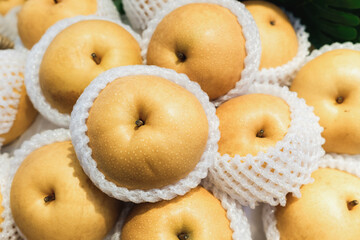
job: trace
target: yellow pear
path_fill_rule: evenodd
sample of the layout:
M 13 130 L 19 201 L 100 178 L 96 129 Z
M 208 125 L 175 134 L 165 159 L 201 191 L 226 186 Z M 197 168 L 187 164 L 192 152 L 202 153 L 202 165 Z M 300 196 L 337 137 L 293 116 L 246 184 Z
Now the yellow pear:
M 360 62 L 360 51 L 345 49 L 340 49 L 331 51 L 325 53 L 308 62 L 298 73 L 293 81 L 290 90 L 297 92 L 299 97 L 305 99 L 307 104 L 314 107 L 314 113 L 321 118 L 319 122 L 324 129 L 322 135 L 326 140 L 323 147 L 326 152 L 331 152 L 343 154 L 360 154 L 360 126 L 359 122 L 360 116 L 360 67 L 358 63 Z
M 5 15 L 13 8 L 20 5 L 24 4 L 25 0 L 3 0 L 1 1 L 0 2 L 0 13 L 1 15 Z
M 321 239 L 332 240 L 351 240 L 360 239 L 360 208 L 359 204 L 360 200 L 360 178 L 348 173 L 334 169 L 323 168 L 313 172 L 312 176 L 315 180 L 313 184 L 304 185 L 301 189 L 301 198 L 297 199 L 289 194 L 286 207 L 277 207 L 276 212 L 277 227 L 280 233 L 280 240 L 317 240 Z
M 202 240 L 215 239 L 228 240 L 232 240 L 232 231 L 230 228 L 230 222 L 226 216 L 226 211 L 222 206 L 219 200 L 202 187 L 197 187 L 183 196 L 179 196 L 169 201 L 163 201 L 155 203 L 144 203 L 134 207 L 127 218 L 122 229 L 121 236 L 121 240 L 140 240 L 147 239 L 168 240 L 172 239 L 181 240 L 193 240 L 191 239 Z
M 260 69 L 267 68 L 277 67 L 285 64 L 294 58 L 298 51 L 298 42 L 295 30 L 294 29 L 286 14 L 278 7 L 270 2 L 262 1 L 245 1 L 244 3 L 247 9 L 252 15 L 259 30 L 261 42 L 262 54 L 261 53 Z
M 118 24 L 109 21 L 101 20 L 86 20 L 75 23 L 59 33 L 49 45 L 43 57 L 39 72 L 39 81 L 42 92 L 51 106 L 60 112 L 70 114 L 74 105 L 81 94 L 91 81 L 101 73 L 109 69 L 120 66 L 129 65 L 136 65 L 142 63 L 140 46 L 136 40 L 131 34 Z
M 282 99 L 275 96 L 264 94 L 248 94 L 231 99 L 218 107 L 216 113 L 220 122 L 219 128 L 221 135 L 219 143 L 219 151 L 222 155 L 229 154 L 232 158 L 237 154 L 241 156 L 245 156 L 250 153 L 255 157 L 259 151 L 266 152 L 269 147 L 275 146 L 277 142 L 282 140 L 286 134 L 290 124 L 290 110 L 288 104 Z
M 115 199 L 109 197 L 94 186 L 90 179 L 86 176 L 81 167 L 76 156 L 72 145 L 70 141 L 54 143 L 38 148 L 27 156 L 20 166 L 15 175 L 12 183 L 10 195 L 10 204 L 15 223 L 28 240 L 43 240 L 47 239 L 58 240 L 71 240 L 75 239 L 98 240 L 102 240 L 115 224 L 118 218 L 120 211 L 120 202 Z
M 62 19 L 73 17 L 80 15 L 91 15 L 96 13 L 97 9 L 97 0 L 75 0 L 77 1 L 69 0 L 27 0 L 18 15 L 18 31 L 22 42 L 26 48 L 31 49 L 33 45 L 37 43 L 48 28 L 54 24 L 58 21 Z
M 159 23 L 149 43 L 147 53 L 147 64 L 173 69 L 180 73 L 185 73 L 191 80 L 199 83 L 201 87 L 209 96 L 212 100 L 224 95 L 230 90 L 235 87 L 236 82 L 240 80 L 242 71 L 244 67 L 244 59 L 246 54 L 245 47 L 245 41 L 242 32 L 242 28 L 238 21 L 236 16 L 226 8 L 215 4 L 203 3 L 194 3 L 180 7 L 169 14 Z
M 98 170 L 103 173 L 108 181 L 114 182 L 117 186 L 132 189 L 147 189 L 160 188 L 177 182 L 188 175 L 195 167 L 200 160 L 207 143 L 209 127 L 207 117 L 201 104 L 194 95 L 182 87 L 166 79 L 149 75 L 136 75 L 118 78 L 105 87 L 98 96 L 90 109 L 87 121 L 87 135 L 89 139 L 89 146 L 92 150 L 92 157 L 96 161 Z
M 6 145 L 10 143 L 16 139 L 29 128 L 36 118 L 37 114 L 37 112 L 34 108 L 26 92 L 25 85 L 22 85 L 20 95 L 19 103 L 16 110 L 17 112 L 15 116 L 15 119 L 12 125 L 12 126 L 8 132 L 3 134 L 0 134 L 0 138 L 3 138 L 4 140 L 3 144 Z M 12 74 L 18 74 L 20 78 L 24 78 L 22 73 L 14 73 Z M 0 125 L 1 123 L 1 118 L 0 120 Z

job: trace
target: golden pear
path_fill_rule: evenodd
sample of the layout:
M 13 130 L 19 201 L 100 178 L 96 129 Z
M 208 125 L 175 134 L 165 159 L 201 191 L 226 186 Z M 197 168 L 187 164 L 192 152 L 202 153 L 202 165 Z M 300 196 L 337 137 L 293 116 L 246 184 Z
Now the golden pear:
M 230 10 L 216 4 L 202 3 L 194 3 L 180 7 L 164 17 L 157 27 L 149 43 L 147 54 L 147 64 L 173 69 L 180 73 L 185 73 L 193 81 L 199 83 L 201 87 L 209 96 L 212 100 L 224 95 L 230 90 L 235 87 L 236 82 L 240 80 L 242 71 L 244 67 L 244 59 L 246 54 L 245 47 L 245 40 L 242 33 L 242 28 L 236 17 Z
M 109 197 L 98 189 L 85 174 L 82 169 L 75 154 L 71 141 L 58 142 L 43 146 L 30 153 L 21 164 L 14 177 L 11 188 L 10 199 L 11 210 L 16 224 L 20 230 L 28 240 L 71 240 L 75 239 L 98 240 L 102 240 L 115 224 L 118 218 L 120 211 L 120 202 L 115 199 Z
M 244 4 L 252 15 L 258 28 L 260 35 L 262 51 L 260 65 L 260 69 L 277 67 L 285 64 L 293 59 L 296 55 L 298 51 L 298 41 L 296 33 L 290 21 L 285 13 L 278 7 L 272 3 L 264 1 L 245 1 Z
M 89 138 L 89 146 L 92 150 L 92 157 L 96 161 L 98 170 L 104 174 L 106 179 L 114 183 L 118 186 L 130 189 L 147 189 L 160 188 L 177 182 L 188 175 L 195 167 L 200 160 L 207 143 L 209 127 L 207 117 L 199 100 L 191 93 L 182 87 L 166 79 L 149 75 L 137 75 L 118 78 L 105 87 L 98 96 L 90 109 L 87 121 L 87 134 Z
M 43 57 L 39 72 L 39 80 L 41 89 L 46 99 L 52 107 L 63 113 L 70 114 L 74 105 L 81 94 L 91 81 L 101 73 L 109 69 L 120 66 L 129 65 L 136 65 L 142 63 L 140 46 L 134 37 L 122 27 L 115 23 L 103 20 L 86 20 L 75 23 L 59 33 L 49 45 Z
M 77 1 L 69 0 L 27 0 L 18 15 L 18 29 L 19 35 L 23 44 L 27 49 L 31 49 L 40 39 L 47 29 L 58 21 L 63 19 L 68 18 L 74 17 L 80 15 L 91 15 L 96 13 L 97 9 L 97 0 L 75 0 Z
M 287 205 L 284 207 L 276 207 L 276 213 L 277 227 L 280 233 L 280 240 L 317 240 L 321 239 L 332 240 L 351 240 L 360 239 L 360 206 L 358 205 L 360 201 L 360 178 L 346 172 L 334 169 L 324 168 L 313 172 L 312 176 L 315 180 L 314 183 L 302 186 L 301 191 L 301 198 L 298 199 L 288 194 Z
M 219 143 L 219 153 L 223 155 L 228 153 L 232 158 L 237 154 L 244 157 L 248 154 L 255 156 L 261 151 L 266 152 L 269 147 L 275 146 L 277 142 L 282 140 L 286 134 L 290 124 L 290 110 L 288 104 L 282 99 L 275 96 L 264 94 L 248 94 L 231 99 L 218 107 L 216 113 L 220 122 L 219 128 L 221 135 Z
M 226 211 L 222 206 L 219 200 L 205 189 L 201 187 L 197 187 L 183 196 L 179 196 L 169 201 L 163 201 L 155 203 L 144 203 L 134 207 L 127 218 L 122 229 L 121 236 L 121 240 L 142 240 L 146 239 L 167 240 L 173 239 L 180 240 L 193 240 L 191 239 L 202 240 L 215 239 L 228 240 L 232 240 L 232 231 L 230 227 L 230 222 L 227 218 Z
M 360 154 L 360 126 L 359 122 L 360 116 L 360 67 L 358 63 L 360 62 L 360 51 L 345 49 L 340 49 L 331 51 L 325 53 L 308 62 L 297 74 L 289 90 L 297 92 L 299 97 L 305 99 L 307 104 L 314 107 L 314 113 L 321 118 L 319 123 L 324 129 L 322 135 L 325 139 L 325 143 L 323 147 L 326 152 L 331 152 L 343 154 Z

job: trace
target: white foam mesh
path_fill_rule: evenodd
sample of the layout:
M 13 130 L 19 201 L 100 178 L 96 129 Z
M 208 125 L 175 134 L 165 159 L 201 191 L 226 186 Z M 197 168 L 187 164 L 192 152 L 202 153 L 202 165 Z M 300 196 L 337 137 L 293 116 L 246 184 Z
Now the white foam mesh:
M 4 16 L 0 14 L 0 35 L 2 35 L 8 38 L 13 41 L 15 41 L 16 37 L 18 36 L 17 23 L 17 15 L 21 8 L 21 6 L 18 6 L 13 8 Z
M 119 21 L 120 19 L 120 15 L 117 9 L 112 0 L 97 0 L 97 11 L 95 15 L 98 16 L 102 17 L 106 17 L 106 18 Z
M 227 211 L 227 217 L 230 222 L 230 227 L 233 231 L 232 240 L 252 240 L 251 235 L 250 226 L 246 217 L 242 209 L 242 206 L 228 195 L 220 190 L 214 187 L 214 185 L 205 179 L 201 184 L 209 191 L 218 199 L 221 201 L 222 207 Z M 127 204 L 121 214 L 119 220 L 116 225 L 113 231 L 105 240 L 120 240 L 121 235 L 121 231 L 126 219 L 132 208 L 134 204 Z
M 169 0 L 122 0 L 125 13 L 129 20 L 132 27 L 136 29 L 139 29 L 144 30 L 147 26 L 148 22 L 155 16 L 156 12 L 160 11 L 163 7 Z
M 203 92 L 198 84 L 189 80 L 185 74 L 179 74 L 172 70 L 153 66 L 138 65 L 136 66 L 125 66 L 112 69 L 100 74 L 85 90 L 78 100 L 73 109 L 71 117 L 70 129 L 72 139 L 77 156 L 85 172 L 97 187 L 110 196 L 123 201 L 129 201 L 137 203 L 144 202 L 154 202 L 162 200 L 169 200 L 179 195 L 183 195 L 200 184 L 201 179 L 203 179 L 207 176 L 209 167 L 213 164 L 218 147 L 217 143 L 220 138 L 220 133 L 218 129 L 219 123 L 214 105 L 210 103 L 207 94 Z M 88 145 L 89 139 L 86 134 L 87 130 L 86 122 L 90 108 L 102 89 L 109 83 L 118 78 L 133 75 L 151 75 L 161 77 L 169 80 L 183 87 L 196 96 L 203 107 L 207 117 L 209 126 L 208 140 L 203 155 L 193 171 L 189 173 L 186 177 L 174 184 L 157 189 L 143 190 L 138 189 L 132 190 L 123 187 L 119 187 L 105 178 L 104 174 L 97 169 L 97 165 L 95 161 L 92 157 L 92 151 Z
M 356 155 L 338 154 L 330 153 L 322 157 L 319 162 L 319 168 L 331 168 L 336 169 L 350 173 L 360 178 L 360 155 Z M 262 217 L 264 228 L 267 240 L 280 240 L 280 234 L 276 226 L 277 224 L 276 218 L 275 216 L 276 208 L 272 206 L 268 205 L 264 205 L 263 210 Z
M 304 184 L 312 182 L 311 173 L 318 168 L 318 159 L 324 155 L 324 151 L 321 147 L 325 140 L 320 136 L 323 129 L 318 123 L 319 119 L 313 112 L 313 108 L 306 105 L 304 99 L 297 98 L 297 93 L 289 91 L 288 87 L 280 87 L 275 85 L 261 84 L 254 84 L 247 93 L 261 93 L 268 94 L 279 97 L 286 101 L 289 106 L 291 114 L 290 116 L 291 120 L 287 133 L 282 140 L 277 142 L 275 146 L 268 148 L 266 153 L 260 152 L 255 156 L 250 155 L 244 156 L 235 155 L 235 157 L 231 157 L 227 154 L 221 156 L 219 152 L 214 165 L 210 170 L 209 179 L 217 188 L 221 189 L 237 200 L 243 205 L 253 208 L 260 202 L 264 202 L 273 205 L 281 204 L 283 207 L 286 203 L 286 196 L 289 192 L 300 198 L 300 187 Z
M 217 106 L 222 102 L 234 97 L 239 92 L 243 93 L 248 89 L 255 80 L 256 74 L 258 72 L 261 55 L 261 51 L 260 36 L 255 22 L 252 16 L 242 3 L 234 0 L 178 0 L 174 1 L 171 1 L 164 5 L 162 9 L 156 13 L 155 17 L 150 21 L 147 28 L 143 33 L 141 46 L 143 59 L 146 65 L 147 52 L 148 46 L 154 32 L 159 23 L 163 20 L 164 17 L 179 7 L 193 3 L 211 3 L 219 5 L 228 9 L 237 17 L 239 23 L 242 27 L 242 31 L 245 41 L 246 56 L 244 60 L 244 68 L 241 74 L 241 78 L 236 84 L 235 88 L 231 90 L 226 94 L 212 102 Z
M 124 224 L 127 217 L 131 210 L 134 205 L 133 203 L 125 203 L 125 205 L 114 228 L 112 231 L 104 240 L 120 240 L 122 228 Z
M 59 126 L 64 127 L 68 127 L 70 122 L 70 115 L 68 114 L 61 113 L 55 108 L 50 105 L 47 101 L 41 89 L 39 80 L 39 76 L 40 66 L 44 55 L 48 47 L 57 35 L 65 29 L 70 26 L 78 22 L 89 20 L 103 20 L 115 23 L 122 27 L 126 30 L 135 38 L 138 43 L 140 43 L 140 36 L 135 32 L 128 26 L 120 22 L 120 20 L 111 20 L 107 18 L 92 15 L 88 16 L 79 16 L 72 18 L 65 19 L 58 22 L 47 30 L 38 43 L 34 45 L 29 54 L 29 58 L 32 61 L 27 61 L 26 65 L 25 76 L 25 83 L 26 87 L 29 97 L 33 104 L 36 109 L 47 119 L 53 123 Z
M 295 76 L 295 75 L 300 69 L 305 61 L 305 59 L 309 54 L 310 43 L 308 39 L 309 35 L 305 30 L 305 26 L 301 24 L 300 19 L 296 18 L 293 14 L 289 12 L 284 10 L 293 26 L 294 30 L 295 30 L 298 42 L 298 51 L 295 57 L 290 61 L 284 65 L 272 68 L 266 68 L 262 69 L 257 73 L 256 78 L 256 82 L 261 83 L 276 84 L 289 86 L 291 81 Z
M 16 240 L 19 238 L 19 234 L 17 232 L 13 221 L 12 221 L 10 205 L 10 197 L 8 193 L 7 195 L 6 189 L 10 183 L 9 173 L 10 163 L 13 159 L 7 154 L 3 154 L 1 155 L 0 156 L 0 192 L 3 199 L 1 203 L 4 210 L 1 214 L 2 219 L 4 219 L 4 220 L 0 225 L 1 230 L 0 235 L 0 239 L 12 240 Z
M 24 74 L 24 69 L 26 58 L 26 54 L 15 50 L 0 50 L 0 79 L 1 77 L 0 86 L 0 134 L 4 134 L 8 132 L 11 128 L 15 119 L 19 102 L 20 97 L 21 89 L 24 83 L 24 78 L 18 74 Z M 4 139 L 0 138 L 0 150 Z
M 8 179 L 9 183 L 12 183 L 14 176 L 24 159 L 31 153 L 37 149 L 43 146 L 53 143 L 57 142 L 61 142 L 71 140 L 69 130 L 65 129 L 58 129 L 54 130 L 48 130 L 41 133 L 35 135 L 29 140 L 24 142 L 19 149 L 14 152 L 14 156 L 10 164 L 8 174 L 9 174 Z M 11 184 L 7 184 L 4 194 L 9 200 L 7 201 L 6 214 L 4 210 L 4 213 L 6 217 L 4 224 L 10 228 L 10 226 L 16 226 L 16 230 L 18 236 L 15 238 L 10 238 L 16 240 L 20 235 L 22 239 L 26 240 L 25 236 L 20 231 L 15 224 L 11 211 L 10 206 L 10 201 Z M 0 232 L 0 239 L 8 239 L 1 237 L 4 232 Z

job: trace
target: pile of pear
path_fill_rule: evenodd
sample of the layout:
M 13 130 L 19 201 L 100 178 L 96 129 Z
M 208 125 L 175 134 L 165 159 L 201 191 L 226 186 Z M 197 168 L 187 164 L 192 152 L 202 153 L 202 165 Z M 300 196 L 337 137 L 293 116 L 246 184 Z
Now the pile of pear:
M 61 113 L 70 115 L 78 98 L 94 78 L 110 69 L 121 66 L 147 64 L 171 69 L 187 75 L 191 81 L 197 82 L 212 101 L 226 94 L 240 81 L 246 55 L 244 38 L 241 26 L 231 11 L 219 5 L 206 3 L 193 3 L 177 9 L 163 19 L 155 30 L 148 47 L 146 59 L 141 58 L 142 45 L 132 34 L 114 22 L 99 19 L 78 22 L 61 31 L 48 46 L 42 60 L 39 71 L 39 84 L 46 103 Z M 90 116 L 86 127 L 95 126 L 88 132 L 94 159 L 106 178 L 119 186 L 144 190 L 161 188 L 175 183 L 193 171 L 205 148 L 208 137 L 208 122 L 198 99 L 185 89 L 159 77 L 139 75 L 119 78 L 103 90 L 89 112 Z M 121 215 L 124 203 L 102 192 L 88 177 L 83 170 L 71 140 L 43 143 L 41 147 L 31 143 L 39 134 L 20 148 L 25 149 L 33 144 L 33 151 L 24 156 L 14 175 L 7 177 L 11 214 L 18 230 L 25 239 L 103 239 L 109 235 Z M 358 119 L 360 115 L 360 66 L 360 52 L 355 50 L 337 50 L 326 53 L 304 65 L 298 72 L 289 89 L 305 100 L 319 118 L 325 140 L 323 147 L 327 153 L 344 154 L 357 158 L 360 153 L 360 127 Z M 277 207 L 276 216 L 281 239 L 343 239 L 360 239 L 360 231 L 355 227 L 360 218 L 359 203 L 360 199 L 359 178 L 339 170 L 321 169 L 313 173 L 314 183 L 302 187 L 302 197 L 297 199 L 289 195 L 286 207 Z M 203 187 L 196 187 L 170 200 L 135 205 L 124 221 L 120 239 L 233 239 L 233 229 L 221 201 Z M 291 112 L 286 102 L 280 98 L 263 94 L 246 94 L 221 105 L 216 111 L 220 124 L 219 153 L 242 156 L 264 152 L 284 137 L 291 122 Z M 295 32 L 288 18 L 277 6 L 261 1 L 250 1 L 245 3 L 258 27 L 262 49 L 259 69 L 281 66 L 292 59 L 297 53 L 298 44 Z M 51 1 L 27 0 L 19 13 L 18 32 L 23 46 L 29 50 L 47 34 L 46 30 L 60 20 L 79 15 L 90 15 L 96 12 L 96 1 L 75 1 L 57 0 Z M 131 165 L 133 155 L 117 158 L 121 154 L 135 152 L 142 156 L 153 154 L 147 167 L 154 169 L 142 175 L 144 167 Z M 169 169 L 170 164 L 156 164 L 159 157 L 157 151 L 164 152 L 169 159 L 175 155 L 186 159 Z M 169 115 L 160 115 L 161 132 L 151 131 L 150 111 L 162 111 Z M 152 180 L 140 177 L 140 183 L 128 181 L 147 174 Z M 126 159 L 125 164 L 114 163 L 111 159 Z M 266 131 L 258 125 L 262 120 L 270 130 Z M 135 142 L 129 141 L 134 133 L 139 133 Z M 239 104 L 233 109 L 227 108 L 232 102 Z M 177 116 L 169 122 L 166 118 L 173 114 Z M 18 160 L 22 152 L 18 151 L 14 154 Z M 1 200 L 7 196 L 1 188 Z M 169 138 L 159 140 L 161 133 Z M 340 204 L 341 210 L 331 212 Z M 28 114 L 23 121 L 34 117 Z M 174 139 L 183 144 L 181 149 Z M 126 127 L 119 125 L 126 120 Z M 157 179 L 156 174 L 166 177 Z M 109 122 L 110 118 L 119 120 Z M 352 217 L 349 221 L 346 214 Z

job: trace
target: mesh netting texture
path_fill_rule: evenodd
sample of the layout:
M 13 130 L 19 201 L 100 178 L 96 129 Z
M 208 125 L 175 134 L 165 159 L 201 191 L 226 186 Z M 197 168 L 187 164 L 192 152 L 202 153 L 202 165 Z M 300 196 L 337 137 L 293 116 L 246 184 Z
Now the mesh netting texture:
M 223 96 L 213 101 L 216 106 L 225 101 L 235 96 L 239 92 L 244 93 L 251 85 L 255 81 L 255 77 L 260 64 L 261 52 L 260 36 L 254 20 L 250 13 L 241 2 L 230 0 L 178 0 L 166 3 L 161 10 L 157 12 L 154 18 L 149 23 L 147 29 L 143 32 L 141 45 L 143 60 L 144 58 L 144 64 L 146 64 L 148 46 L 153 35 L 158 25 L 163 19 L 167 15 L 179 7 L 193 3 L 210 3 L 218 5 L 228 9 L 236 16 L 239 23 L 242 27 L 242 31 L 245 41 L 246 56 L 244 60 L 244 68 L 241 73 L 241 77 L 233 89 Z
M 268 94 L 282 98 L 289 106 L 291 114 L 290 116 L 291 120 L 287 133 L 282 140 L 277 142 L 275 146 L 268 148 L 266 153 L 260 152 L 255 156 L 250 155 L 244 156 L 235 155 L 235 157 L 231 157 L 227 154 L 221 156 L 217 152 L 217 159 L 214 165 L 210 170 L 209 179 L 217 188 L 221 189 L 245 206 L 249 206 L 254 209 L 258 202 L 264 202 L 273 205 L 281 204 L 283 207 L 286 203 L 286 196 L 289 192 L 300 198 L 300 187 L 304 184 L 312 182 L 311 173 L 318 168 L 318 160 L 324 155 L 324 151 L 321 147 L 325 140 L 320 136 L 323 128 L 318 125 L 319 118 L 313 114 L 313 108 L 306 105 L 304 100 L 297 98 L 297 94 L 289 91 L 287 87 L 280 87 L 275 85 L 261 84 L 254 84 L 247 93 L 259 93 Z
M 26 59 L 27 55 L 25 53 L 14 50 L 0 50 L 0 73 L 1 77 L 0 86 L 0 134 L 4 134 L 8 132 L 11 128 L 15 119 L 19 102 L 20 97 L 21 89 L 24 83 L 23 75 L 25 66 Z M 0 138 L 0 150 L 4 139 Z
M 150 0 L 152 1 L 146 0 L 123 0 L 123 4 L 126 15 L 128 18 L 132 27 L 135 29 L 139 29 L 144 30 L 147 26 L 148 22 L 155 16 L 156 12 L 160 11 L 163 7 L 168 1 L 166 0 Z
M 140 43 L 140 36 L 136 33 L 128 26 L 122 23 L 118 20 L 111 20 L 107 18 L 103 17 L 93 16 L 78 16 L 76 17 L 62 20 L 58 22 L 54 25 L 48 29 L 41 39 L 31 50 L 29 54 L 29 58 L 32 61 L 27 61 L 26 65 L 25 78 L 25 83 L 29 97 L 31 100 L 35 108 L 47 119 L 53 123 L 59 126 L 68 128 L 70 121 L 70 114 L 61 113 L 55 108 L 51 106 L 49 102 L 45 98 L 40 86 L 39 77 L 39 73 L 42 60 L 45 53 L 48 47 L 57 35 L 65 29 L 70 26 L 74 24 L 82 21 L 93 20 L 102 20 L 112 22 L 117 24 L 122 27 L 127 31 L 135 38 L 138 43 Z
M 115 68 L 107 71 L 99 75 L 85 90 L 78 100 L 71 115 L 70 130 L 75 150 L 79 160 L 85 172 L 97 187 L 110 196 L 123 201 L 129 201 L 137 203 L 144 202 L 154 202 L 162 200 L 169 200 L 179 195 L 183 195 L 200 184 L 201 179 L 203 179 L 207 176 L 209 167 L 213 164 L 218 147 L 217 143 L 220 138 L 220 134 L 218 128 L 219 124 L 214 105 L 210 103 L 207 95 L 203 92 L 198 84 L 189 80 L 187 76 L 183 74 L 179 74 L 172 70 L 161 68 L 154 66 L 127 66 Z M 95 161 L 92 157 L 92 151 L 88 145 L 89 139 L 86 134 L 87 130 L 86 122 L 90 108 L 102 89 L 104 89 L 109 83 L 118 78 L 133 75 L 149 75 L 161 77 L 173 82 L 183 87 L 196 96 L 203 108 L 207 117 L 209 126 L 208 139 L 205 149 L 200 160 L 193 171 L 188 174 L 187 176 L 176 183 L 159 189 L 141 190 L 137 189 L 131 190 L 123 187 L 119 187 L 112 182 L 107 180 L 104 175 L 97 169 L 97 165 Z
M 360 156 L 358 155 L 335 154 L 331 153 L 332 154 L 327 154 L 320 159 L 319 164 L 319 168 L 331 168 L 336 169 L 350 173 L 360 178 Z M 264 229 L 266 236 L 267 240 L 280 240 L 280 234 L 276 226 L 277 222 L 275 216 L 276 208 L 267 204 L 263 206 L 262 218 Z
M 4 210 L 1 214 L 1 219 L 2 217 L 3 221 L 0 225 L 1 230 L 0 235 L 0 239 L 15 240 L 19 239 L 19 235 L 16 229 L 14 222 L 12 221 L 10 205 L 10 196 L 11 195 L 7 194 L 6 188 L 10 185 L 9 170 L 12 159 L 8 154 L 2 154 L 0 157 L 0 193 L 2 197 L 2 201 L 1 203 Z

